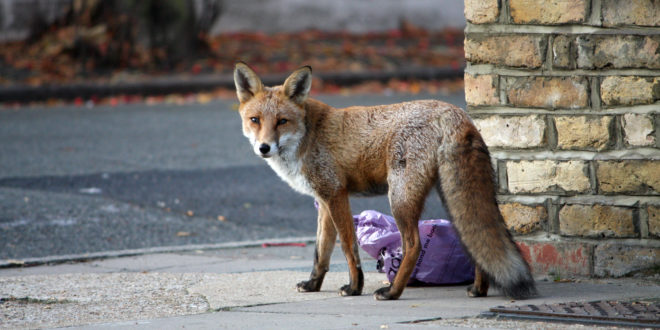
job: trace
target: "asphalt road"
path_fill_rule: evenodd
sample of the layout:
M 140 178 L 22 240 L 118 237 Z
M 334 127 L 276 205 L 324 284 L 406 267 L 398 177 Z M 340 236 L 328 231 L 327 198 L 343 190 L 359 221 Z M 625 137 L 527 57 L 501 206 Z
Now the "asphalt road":
M 0 111 L 0 259 L 17 259 L 154 247 L 220 243 L 316 235 L 316 215 L 312 198 L 297 194 L 278 178 L 263 161 L 253 154 L 247 140 L 241 135 L 239 115 L 233 109 L 234 101 L 218 101 L 210 104 L 177 106 L 171 105 L 154 106 L 136 105 L 113 107 L 29 108 Z M 334 106 L 381 104 L 421 98 L 438 98 L 465 107 L 464 94 L 446 96 L 410 95 L 331 97 L 318 97 Z M 353 213 L 369 209 L 390 211 L 385 197 L 352 200 Z M 441 218 L 445 215 L 437 196 L 431 196 L 423 218 Z

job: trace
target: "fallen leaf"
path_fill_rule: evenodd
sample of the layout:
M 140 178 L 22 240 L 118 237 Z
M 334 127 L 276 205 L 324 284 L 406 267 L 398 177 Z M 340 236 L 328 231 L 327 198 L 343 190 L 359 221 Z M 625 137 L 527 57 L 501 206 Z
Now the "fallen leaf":
M 201 93 L 197 95 L 197 102 L 201 104 L 206 104 L 212 101 L 213 100 L 213 96 L 209 93 Z
M 84 84 L 90 81 L 102 83 L 117 83 L 138 81 L 169 74 L 187 76 L 199 74 L 231 74 L 235 60 L 239 58 L 247 62 L 260 74 L 272 74 L 288 72 L 303 64 L 311 64 L 316 72 L 348 72 L 393 71 L 409 67 L 431 68 L 452 67 L 459 71 L 465 64 L 463 46 L 464 33 L 459 29 L 450 28 L 440 31 L 430 31 L 411 22 L 402 21 L 399 27 L 383 32 L 355 33 L 343 31 L 336 32 L 313 30 L 274 34 L 242 32 L 199 37 L 208 51 L 194 52 L 183 62 L 165 61 L 169 54 L 161 47 L 152 47 L 141 45 L 127 45 L 126 51 L 118 53 L 120 44 L 114 38 L 113 22 L 91 21 L 89 26 L 80 26 L 55 24 L 42 34 L 37 40 L 3 44 L 0 48 L 0 57 L 9 68 L 10 75 L 0 77 L 0 83 L 19 83 L 31 85 L 45 85 L 63 83 L 75 83 Z M 207 92 L 192 96 L 177 95 L 151 96 L 120 96 L 98 97 L 91 102 L 78 98 L 68 102 L 79 106 L 104 105 L 116 106 L 129 103 L 143 102 L 150 105 L 166 103 L 176 104 L 207 103 L 218 97 L 235 99 L 234 88 L 222 88 L 220 92 Z M 316 79 L 313 85 L 315 92 L 336 93 L 341 90 L 330 82 L 320 85 Z M 418 93 L 430 91 L 426 83 L 420 85 L 400 86 L 391 90 Z M 118 56 L 117 61 L 108 63 L 109 56 Z M 90 51 L 80 52 L 81 45 Z M 235 104 L 230 107 L 235 110 L 239 105 Z

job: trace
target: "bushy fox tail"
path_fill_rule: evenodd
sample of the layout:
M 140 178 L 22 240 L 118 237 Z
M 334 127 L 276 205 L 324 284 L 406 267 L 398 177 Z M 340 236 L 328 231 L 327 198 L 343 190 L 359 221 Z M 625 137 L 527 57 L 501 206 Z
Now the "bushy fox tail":
M 452 217 L 453 223 L 466 249 L 478 267 L 488 275 L 492 284 L 501 289 L 507 297 L 521 299 L 537 294 L 529 267 L 507 229 L 496 202 L 494 174 L 488 150 L 482 138 L 474 126 L 470 125 L 457 134 L 455 144 L 445 149 L 439 162 L 439 180 L 436 186 L 445 206 Z

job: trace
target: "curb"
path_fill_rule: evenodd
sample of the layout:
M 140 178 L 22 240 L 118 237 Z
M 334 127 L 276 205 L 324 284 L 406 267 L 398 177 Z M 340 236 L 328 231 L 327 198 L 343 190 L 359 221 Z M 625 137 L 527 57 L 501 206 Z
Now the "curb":
M 210 244 L 203 244 L 176 246 L 150 247 L 150 248 L 95 252 L 91 253 L 53 256 L 19 259 L 0 259 L 0 268 L 29 267 L 33 266 L 59 264 L 70 262 L 79 262 L 103 259 L 162 253 L 183 252 L 199 250 L 206 250 L 257 247 L 266 244 L 274 246 L 281 244 L 294 243 L 312 243 L 316 241 L 316 236 L 307 236 L 303 237 L 297 237 L 268 239 Z
M 139 82 L 99 83 L 82 83 L 34 86 L 22 85 L 0 86 L 0 102 L 19 102 L 40 101 L 50 99 L 74 99 L 79 97 L 85 99 L 125 94 L 130 94 L 156 95 L 178 93 L 189 93 L 214 89 L 222 87 L 234 89 L 233 74 L 207 74 L 206 75 L 161 77 Z M 422 80 L 456 78 L 463 77 L 463 67 L 450 67 L 434 68 L 413 67 L 391 72 L 376 71 L 370 72 L 320 72 L 314 75 L 325 82 L 341 85 L 350 85 L 369 80 L 386 81 L 390 79 L 417 79 Z M 286 78 L 288 74 L 274 74 L 272 75 L 264 75 L 262 79 L 266 85 L 281 84 Z

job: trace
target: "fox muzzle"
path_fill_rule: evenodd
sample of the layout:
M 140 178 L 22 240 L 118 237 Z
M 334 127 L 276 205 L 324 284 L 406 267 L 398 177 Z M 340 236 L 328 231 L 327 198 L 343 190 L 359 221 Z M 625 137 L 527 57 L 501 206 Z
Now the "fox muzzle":
M 259 147 L 259 151 L 261 152 L 262 156 L 268 154 L 271 148 L 270 147 L 268 144 L 262 143 Z

